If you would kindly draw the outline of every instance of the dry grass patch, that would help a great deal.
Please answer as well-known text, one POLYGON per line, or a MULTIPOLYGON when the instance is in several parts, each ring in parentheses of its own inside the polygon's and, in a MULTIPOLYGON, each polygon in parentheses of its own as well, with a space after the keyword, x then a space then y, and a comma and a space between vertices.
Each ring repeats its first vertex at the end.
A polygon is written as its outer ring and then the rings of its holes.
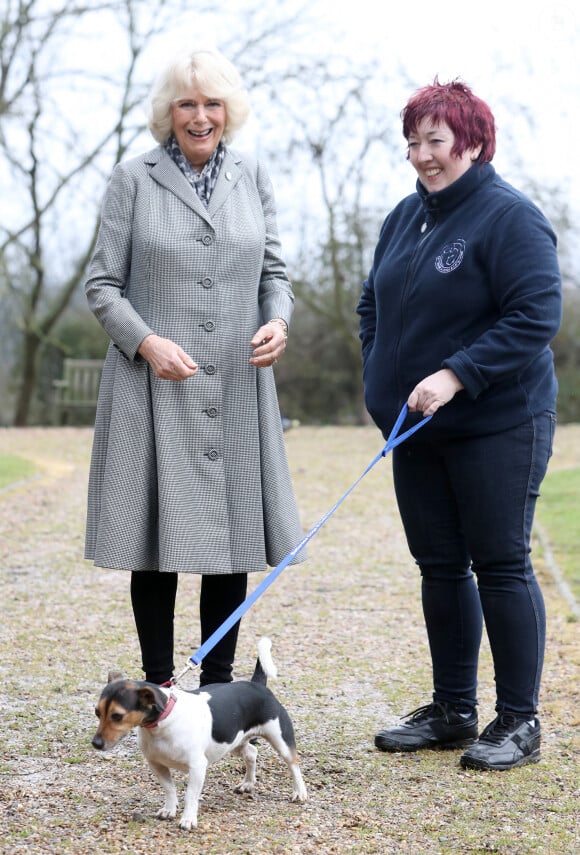
MULTIPOLYGON (((133 735, 106 759, 89 747, 96 720, 92 711, 109 668, 116 665, 137 678, 141 674, 125 573, 98 570, 82 560, 86 481, 91 435, 88 429, 32 429, 0 431, 0 452, 33 460, 43 476, 0 495, 1 622, 0 697, 2 708, 0 783, 2 852, 8 853, 203 853, 207 855, 308 855, 397 855, 479 853, 570 855, 579 851, 577 721, 571 711, 579 710, 577 625, 567 621, 567 609, 539 558, 549 616, 548 648, 542 699, 543 761, 508 773, 482 774, 460 770, 457 752, 428 752, 417 755, 383 755, 372 749, 373 732, 429 698, 430 676, 416 570, 408 556, 394 502, 389 459, 379 463, 310 543, 308 563, 287 569, 244 618, 239 644, 238 678, 251 674, 258 638, 269 634, 281 676, 274 688, 293 716, 310 800, 304 807, 290 804, 288 771, 267 746, 260 747, 258 798, 250 801, 231 792, 241 773, 234 758, 209 769, 196 833, 181 832, 175 823, 152 818, 161 801, 160 791, 146 770, 133 735)), ((287 433, 288 450, 305 529, 310 529, 354 481, 383 445, 379 434, 371 428, 301 428, 287 433)), ((181 578, 176 623, 177 664, 198 647, 197 578, 181 578)), ((488 648, 483 646, 481 676, 481 717, 493 717, 493 689, 488 648)), ((566 428, 559 429, 554 466, 562 453, 580 455, 577 427, 566 444, 566 428)))

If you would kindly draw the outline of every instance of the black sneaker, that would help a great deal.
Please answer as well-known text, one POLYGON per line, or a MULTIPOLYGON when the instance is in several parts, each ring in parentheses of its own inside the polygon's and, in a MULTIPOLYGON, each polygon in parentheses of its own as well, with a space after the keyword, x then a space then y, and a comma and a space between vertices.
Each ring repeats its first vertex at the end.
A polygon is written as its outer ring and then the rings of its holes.
POLYGON ((534 717, 530 718, 504 711, 483 730, 478 741, 461 756, 460 765, 464 768, 501 771, 540 761, 541 730, 539 720, 534 717))
POLYGON ((443 702, 434 702, 412 712, 404 717, 408 720, 398 726, 380 731, 375 738, 375 746, 383 751, 415 751, 427 748, 432 749, 440 748, 445 749, 462 748, 477 742, 478 730, 478 717, 475 709, 467 709, 443 702))

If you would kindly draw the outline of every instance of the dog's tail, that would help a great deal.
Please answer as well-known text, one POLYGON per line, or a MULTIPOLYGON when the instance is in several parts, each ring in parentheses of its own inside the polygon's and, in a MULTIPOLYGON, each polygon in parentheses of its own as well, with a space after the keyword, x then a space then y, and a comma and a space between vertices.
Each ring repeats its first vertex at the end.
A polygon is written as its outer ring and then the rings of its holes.
POLYGON ((261 684, 266 685, 268 678, 276 680, 277 674, 277 670, 271 654, 271 649, 272 645, 269 638, 263 637, 258 644, 258 656, 253 676, 252 677, 252 682, 256 682, 261 684))

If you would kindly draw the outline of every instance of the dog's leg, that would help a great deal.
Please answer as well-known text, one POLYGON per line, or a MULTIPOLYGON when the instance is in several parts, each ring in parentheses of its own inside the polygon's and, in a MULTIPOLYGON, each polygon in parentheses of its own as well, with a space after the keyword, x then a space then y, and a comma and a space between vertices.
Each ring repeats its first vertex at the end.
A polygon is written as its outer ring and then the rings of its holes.
POLYGON ((293 788, 292 801, 304 803, 307 799, 307 790, 301 772, 296 754, 294 754, 294 759, 287 763, 293 779, 293 788))
POLYGON ((152 761, 148 761, 148 765, 163 789, 165 793, 165 802, 163 807, 157 811, 156 816, 162 819, 167 819, 174 818, 177 812, 178 802, 176 788, 169 768, 161 764, 152 761))
POLYGON ((293 779, 293 785, 292 802, 305 802, 307 799, 307 791, 299 765, 298 757, 296 751, 291 749, 283 742, 281 746, 271 743, 286 763, 293 779))
POLYGON ((247 741, 236 753, 241 756, 245 764, 245 776, 242 782, 235 787, 235 792, 253 794, 254 792, 256 780, 256 770, 258 751, 256 746, 247 741))
POLYGON ((280 722, 272 721, 262 734, 286 763, 293 779, 293 785, 292 802, 305 802, 307 798, 307 792, 300 768, 294 741, 294 734, 292 724, 286 710, 282 707, 280 711, 280 722))
POLYGON ((179 824, 180 828, 187 830, 193 830, 197 825, 197 820, 199 801, 205 778, 208 763, 205 757, 197 759, 195 763, 190 764, 188 782, 185 795, 184 809, 179 824))

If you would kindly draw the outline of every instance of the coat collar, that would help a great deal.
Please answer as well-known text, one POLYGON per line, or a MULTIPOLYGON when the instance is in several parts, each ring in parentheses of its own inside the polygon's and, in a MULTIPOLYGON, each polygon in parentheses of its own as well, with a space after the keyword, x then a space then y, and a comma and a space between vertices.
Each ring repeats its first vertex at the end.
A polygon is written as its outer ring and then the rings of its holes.
POLYGON ((211 217, 222 206, 227 198, 242 176, 242 172, 240 167, 241 157, 233 154, 227 147, 224 159, 218 177, 209 201, 208 212, 211 217))
POLYGON ((150 152, 145 155, 145 162, 151 165, 150 175, 155 181, 173 194, 210 224, 212 224, 212 218, 225 201, 242 176, 242 172, 240 168, 241 157, 226 148, 224 159, 207 210, 183 174, 162 146, 158 146, 150 152))
POLYGON ((459 178, 447 187, 437 192, 429 193, 418 179, 416 188, 425 210, 429 213, 451 210, 460 204, 465 198, 473 193, 481 184, 495 176, 495 168, 489 163, 480 164, 475 163, 459 178))

